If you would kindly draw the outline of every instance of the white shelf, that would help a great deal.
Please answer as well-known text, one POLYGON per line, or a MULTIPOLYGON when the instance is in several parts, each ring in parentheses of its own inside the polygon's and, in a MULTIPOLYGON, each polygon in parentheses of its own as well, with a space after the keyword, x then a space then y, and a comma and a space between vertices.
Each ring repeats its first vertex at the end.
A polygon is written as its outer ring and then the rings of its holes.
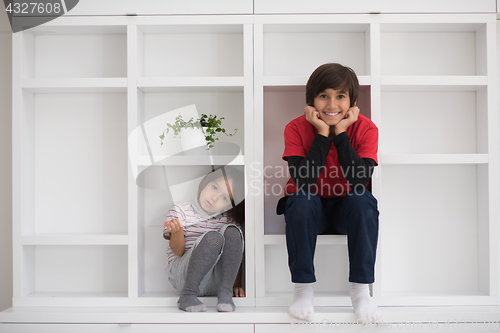
POLYGON ((84 92, 88 93, 111 92, 126 92, 127 88, 127 78, 50 78, 32 79, 22 79, 22 87, 24 90, 36 93, 75 93, 84 92))
MULTIPOLYGON (((381 213, 374 298, 382 308, 386 321, 450 319, 499 319, 498 295, 498 195, 496 187, 498 164, 496 102, 496 22, 494 14, 376 15, 293 15, 225 15, 114 17, 63 17, 13 36, 13 124, 14 308, 0 314, 0 321, 44 323, 291 323, 287 310, 292 298, 283 217, 275 214, 277 194, 255 194, 265 188, 274 191, 285 184, 286 162, 282 161, 284 125, 303 113, 305 86, 310 73, 321 63, 337 62, 355 69, 361 87, 357 106, 379 126, 379 163, 372 185, 381 213), (246 299, 236 299, 237 311, 232 315, 215 314, 216 298, 205 298, 210 310, 204 314, 187 314, 175 308, 178 294, 168 282, 164 272, 166 242, 160 237, 164 218, 173 200, 165 189, 138 187, 133 175, 168 156, 169 176, 201 174, 212 165, 230 164, 245 167, 249 190, 246 205, 246 299), (241 148, 241 155, 212 157, 178 156, 180 141, 161 146, 158 136, 175 115, 167 112, 195 103, 198 112, 225 116, 224 128, 238 131, 237 136, 219 138, 241 148), (138 129, 139 136, 132 163, 127 159, 127 135, 138 129), (472 305, 467 308, 450 307, 457 304, 472 305), (410 307, 448 305, 444 308, 410 307)), ((347 290, 348 262, 346 235, 319 235, 316 254, 318 283, 316 320, 355 320, 347 290)))
POLYGON ((137 79, 137 87, 144 92, 159 92, 208 91, 243 91, 244 83, 245 82, 244 77, 160 77, 142 77, 137 79))
MULTIPOLYGON (((293 318, 289 315, 287 306, 259 306, 257 307, 237 307, 235 313, 217 313, 215 307, 209 307, 207 312, 201 313, 184 312, 176 308, 156 307, 145 308, 139 307, 121 307, 107 308, 85 307, 15 307, 0 313, 0 322, 25 323, 80 323, 84 322, 97 323, 142 323, 146 324, 179 323, 201 324, 206 323, 224 323, 289 324, 293 318)), ((471 306, 441 307, 394 307, 381 307, 383 323, 420 322, 443 322, 457 320, 464 322, 497 322, 500 311, 500 306, 485 306, 481 307, 471 306)), ((339 307, 316 307, 313 319, 314 323, 322 323, 357 322, 351 306, 339 307)))
POLYGON ((383 154, 379 156, 379 163, 385 165, 453 165, 458 164, 462 165, 473 164, 488 164, 488 154, 399 154, 397 155, 383 154))
POLYGON ((488 80, 487 76, 453 76, 382 76, 380 81, 382 91, 449 91, 473 91, 485 88, 487 85, 488 80))
MULTIPOLYGON (((180 166, 185 165, 185 166, 208 165, 243 165, 245 164, 243 155, 235 156, 213 156, 204 156, 200 157, 196 156, 170 156, 166 162, 158 163, 158 165, 169 165, 171 166, 176 165, 180 166)), ((138 161, 138 166, 148 166, 154 164, 149 156, 139 156, 138 161)), ((153 156, 155 162, 161 161, 168 156, 153 156)))
POLYGON ((32 235, 23 235, 21 238, 22 245, 128 245, 128 235, 124 234, 59 234, 36 234, 32 235))

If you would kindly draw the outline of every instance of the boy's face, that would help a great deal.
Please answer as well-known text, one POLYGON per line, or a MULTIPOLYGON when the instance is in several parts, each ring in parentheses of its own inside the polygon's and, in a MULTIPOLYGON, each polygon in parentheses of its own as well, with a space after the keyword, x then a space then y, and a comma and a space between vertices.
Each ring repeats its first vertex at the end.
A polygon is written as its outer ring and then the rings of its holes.
MULTIPOLYGON (((199 198, 199 202, 201 207, 210 215, 217 212, 224 211, 228 210, 231 206, 231 202, 230 198, 224 178, 222 177, 217 179, 210 181, 201 192, 199 198)), ((232 179, 228 179, 229 185, 232 190, 232 179)))
POLYGON ((327 124, 331 126, 337 125, 345 116, 350 107, 350 98, 348 92, 328 88, 317 95, 314 100, 314 106, 317 110, 321 119, 327 124))

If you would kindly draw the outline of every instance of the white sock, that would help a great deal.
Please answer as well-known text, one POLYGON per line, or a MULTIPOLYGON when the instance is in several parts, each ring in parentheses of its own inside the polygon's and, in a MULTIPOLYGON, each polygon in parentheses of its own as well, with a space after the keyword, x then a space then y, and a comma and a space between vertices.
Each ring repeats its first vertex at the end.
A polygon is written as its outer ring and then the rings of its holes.
POLYGON ((313 304, 313 283, 294 283, 294 298, 293 303, 289 306, 289 314, 299 319, 308 321, 312 321, 314 311, 313 304))
POLYGON ((369 288, 368 284, 356 283, 351 283, 351 288, 350 292, 352 304, 357 318, 359 323, 365 324, 372 323, 378 319, 381 314, 379 309, 374 303, 369 293, 369 288))

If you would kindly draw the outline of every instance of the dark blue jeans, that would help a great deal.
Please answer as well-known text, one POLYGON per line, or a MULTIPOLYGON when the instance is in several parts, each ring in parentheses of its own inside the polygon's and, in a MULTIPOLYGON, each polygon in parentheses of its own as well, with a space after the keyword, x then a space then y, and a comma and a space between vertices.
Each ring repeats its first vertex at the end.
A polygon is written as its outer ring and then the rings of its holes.
MULTIPOLYGON (((310 192, 299 191, 287 197, 283 197, 278 204, 277 215, 285 214, 286 230, 286 239, 292 282, 297 283, 310 283, 316 281, 313 262, 317 238, 318 234, 338 234, 347 235, 349 260, 349 282, 364 283, 374 283, 374 269, 378 236, 379 214, 377 207, 377 201, 368 190, 361 191, 351 191, 346 196, 337 198, 321 198, 315 194, 310 192)), ((328 265, 334 263, 323 263, 328 265)))

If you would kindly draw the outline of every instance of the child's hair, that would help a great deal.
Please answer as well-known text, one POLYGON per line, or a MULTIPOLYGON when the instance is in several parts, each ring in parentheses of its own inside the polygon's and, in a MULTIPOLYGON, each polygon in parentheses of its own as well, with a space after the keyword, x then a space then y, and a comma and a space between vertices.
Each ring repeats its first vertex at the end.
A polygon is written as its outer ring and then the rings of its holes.
POLYGON ((245 205, 244 196, 245 198, 244 179, 244 172, 236 167, 230 166, 224 166, 215 169, 206 175, 200 182, 197 195, 197 199, 198 201, 202 191, 209 182, 224 177, 224 172, 228 180, 232 178, 231 194, 231 205, 235 206, 227 211, 227 215, 241 225, 244 226, 245 205))
POLYGON ((348 92, 350 100, 350 107, 354 106, 358 98, 359 84, 356 74, 351 68, 343 66, 337 63, 327 63, 316 68, 309 78, 306 87, 306 103, 310 106, 314 106, 314 100, 317 95, 329 88, 342 91, 348 92))

